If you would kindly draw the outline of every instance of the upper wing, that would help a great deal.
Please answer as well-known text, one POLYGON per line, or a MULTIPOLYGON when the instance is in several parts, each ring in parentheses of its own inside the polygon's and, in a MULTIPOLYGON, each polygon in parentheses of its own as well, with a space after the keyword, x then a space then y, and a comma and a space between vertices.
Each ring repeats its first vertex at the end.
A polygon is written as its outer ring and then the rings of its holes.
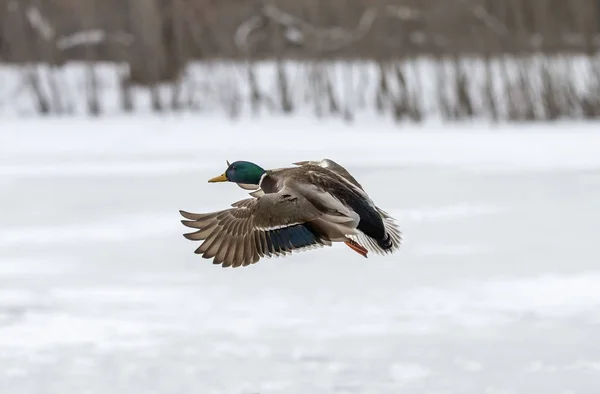
POLYGON ((344 178, 356 186, 360 189, 364 191, 361 185, 356 180, 345 168, 334 161, 330 159, 323 159, 319 161, 302 161, 293 163, 293 164, 302 166, 303 165, 316 165, 327 169, 336 173, 344 178))
POLYGON ((183 235, 189 240, 205 240, 195 252, 208 259, 213 258, 213 264, 221 264, 225 267, 235 267, 244 266, 258 262, 261 258, 288 254, 292 251, 331 244, 329 240, 321 238, 312 232, 306 223, 318 218, 322 214, 304 198, 290 194, 285 189, 278 193, 267 194, 256 198, 242 200, 232 204, 233 208, 207 214, 196 214, 180 211, 181 215, 190 220, 181 220, 185 226, 198 229, 198 231, 183 235))

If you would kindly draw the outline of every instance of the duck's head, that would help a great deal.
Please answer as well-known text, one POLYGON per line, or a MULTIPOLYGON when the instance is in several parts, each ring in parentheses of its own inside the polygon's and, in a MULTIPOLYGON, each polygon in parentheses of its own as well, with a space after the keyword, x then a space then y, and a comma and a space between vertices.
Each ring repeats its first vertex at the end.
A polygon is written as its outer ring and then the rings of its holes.
POLYGON ((266 171, 255 163, 244 161, 238 161, 231 163, 227 162, 228 166, 227 170, 223 174, 210 179, 208 182, 212 183, 215 182, 225 182, 227 181, 237 183, 241 185, 259 185, 261 177, 266 171))

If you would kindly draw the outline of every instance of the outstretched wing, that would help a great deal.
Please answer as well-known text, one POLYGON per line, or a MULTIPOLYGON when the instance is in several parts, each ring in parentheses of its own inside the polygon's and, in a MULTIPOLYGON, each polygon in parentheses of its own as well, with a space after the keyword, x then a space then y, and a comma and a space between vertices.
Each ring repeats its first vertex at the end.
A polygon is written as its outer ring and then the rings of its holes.
POLYGON ((330 159, 323 159, 319 161, 303 161, 292 163, 299 166, 306 165, 314 165, 322 167, 334 172, 341 176, 356 186, 360 189, 364 191, 362 187, 358 182, 345 168, 334 161, 330 159))
POLYGON ((220 264, 224 267, 238 267, 256 263, 263 257, 286 255, 296 250, 304 250, 331 244, 329 240, 319 236, 312 231, 310 222, 321 216, 320 212, 304 198, 293 195, 284 189, 278 193, 267 194, 256 198, 242 200, 232 204, 233 208, 211 213, 197 214, 179 211, 187 220, 181 220, 185 226, 197 229, 197 231, 183 235, 188 239, 196 241, 204 241, 194 252, 208 259, 213 258, 213 264, 220 264))

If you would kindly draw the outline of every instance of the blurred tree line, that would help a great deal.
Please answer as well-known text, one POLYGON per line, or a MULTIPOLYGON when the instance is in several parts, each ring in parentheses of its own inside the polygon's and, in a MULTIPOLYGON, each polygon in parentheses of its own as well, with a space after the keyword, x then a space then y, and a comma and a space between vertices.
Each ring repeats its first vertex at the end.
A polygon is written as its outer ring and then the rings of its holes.
MULTIPOLYGON (((406 78, 394 63, 426 56, 454 67, 453 84, 463 112, 473 116, 474 106, 469 101, 464 79, 469 77, 468 71, 461 69, 459 59, 475 57, 484 61, 509 56, 515 57, 536 55, 549 56, 572 54, 589 58, 591 70, 599 70, 595 58, 600 41, 600 0, 271 0, 0 0, 0 62, 20 64, 38 62, 58 67, 74 60, 88 62, 116 62, 129 65, 128 72, 121 76, 123 86, 136 85, 148 86, 176 82, 190 62, 219 60, 253 62, 264 60, 295 60, 321 63, 328 60, 345 61, 367 60, 380 65, 380 85, 383 93, 389 83, 384 80, 391 71, 399 85, 406 78)), ((553 94, 562 87, 572 102, 575 89, 566 85, 562 73, 570 71, 568 66, 560 71, 538 68, 538 76, 553 94)), ((578 113, 596 116, 595 91, 586 93, 578 113)), ((417 109, 398 110, 418 119, 417 109)), ((553 109, 553 117, 560 117, 570 110, 553 109)))

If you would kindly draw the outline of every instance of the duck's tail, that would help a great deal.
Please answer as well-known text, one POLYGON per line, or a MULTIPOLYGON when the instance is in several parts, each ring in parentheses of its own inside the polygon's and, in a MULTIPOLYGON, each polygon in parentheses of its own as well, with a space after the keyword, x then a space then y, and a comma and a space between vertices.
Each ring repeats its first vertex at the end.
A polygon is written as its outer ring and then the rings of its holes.
POLYGON ((384 211, 378 208, 376 209, 381 216, 383 221, 385 232, 384 237, 380 239, 375 239, 361 232, 355 235, 349 235, 348 238, 352 239, 352 241, 363 249, 382 255, 394 253, 396 251, 400 248, 402 241, 402 234, 394 218, 384 211))

